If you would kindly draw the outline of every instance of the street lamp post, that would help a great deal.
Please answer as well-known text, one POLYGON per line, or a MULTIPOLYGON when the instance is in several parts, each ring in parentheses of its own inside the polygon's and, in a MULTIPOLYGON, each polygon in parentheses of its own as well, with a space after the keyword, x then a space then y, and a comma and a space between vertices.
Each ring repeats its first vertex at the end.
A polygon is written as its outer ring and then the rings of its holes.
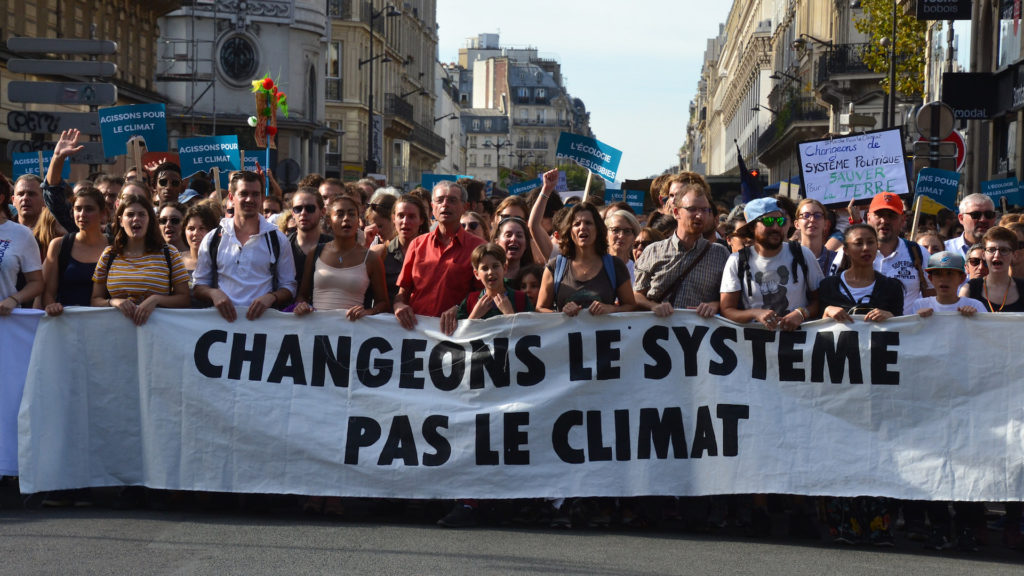
POLYGON ((368 101, 369 115, 367 145, 367 155, 364 167, 364 175, 377 172, 378 168, 374 155, 374 138, 375 134, 374 121, 374 95, 373 72, 373 61, 382 56, 382 64, 392 61, 384 54, 374 56, 375 37, 374 32, 374 21, 381 17, 394 17, 402 15, 394 6, 388 5, 379 11, 375 12, 370 3, 369 34, 370 32, 369 55, 367 59, 359 61, 358 67, 362 68, 363 64, 369 64, 369 90, 368 101))
POLYGON ((512 142, 507 138, 495 142, 493 142, 489 139, 484 142, 484 147, 493 148, 496 150, 496 156, 497 176, 495 180, 500 182, 500 161, 502 148, 508 147, 512 145, 512 142))

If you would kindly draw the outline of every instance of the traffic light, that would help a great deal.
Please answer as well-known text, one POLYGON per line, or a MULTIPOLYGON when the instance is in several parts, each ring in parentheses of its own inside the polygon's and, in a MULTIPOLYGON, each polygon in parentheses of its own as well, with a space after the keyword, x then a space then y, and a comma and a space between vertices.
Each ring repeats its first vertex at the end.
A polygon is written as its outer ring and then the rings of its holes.
POLYGON ((749 170, 749 176, 754 179, 756 180, 759 178, 760 174, 759 170, 757 168, 753 168, 749 170))

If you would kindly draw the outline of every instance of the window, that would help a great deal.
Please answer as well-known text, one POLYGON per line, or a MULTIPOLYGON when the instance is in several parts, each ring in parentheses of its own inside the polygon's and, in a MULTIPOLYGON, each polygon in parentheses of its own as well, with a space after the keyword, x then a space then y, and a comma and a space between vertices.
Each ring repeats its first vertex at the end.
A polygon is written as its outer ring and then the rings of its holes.
POLYGON ((529 100, 529 88, 522 87, 517 89, 517 97, 519 101, 524 102, 529 100))
POLYGON ((492 127, 492 122, 490 119, 486 119, 485 121, 484 119, 484 131, 486 132, 490 132, 492 127))
POLYGON ((348 20, 352 19, 352 0, 327 0, 327 9, 329 17, 335 19, 343 19, 348 20))
POLYGON ((476 154, 469 154, 468 161, 469 168, 470 167, 476 167, 477 163, 477 158, 476 154))
POLYGON ((342 41, 336 41, 329 43, 327 52, 325 82, 326 87, 325 98, 328 100, 338 101, 342 100, 342 68, 341 64, 342 52, 342 41))
POLYGON ((536 113, 537 123, 541 124, 545 123, 546 117, 546 110, 544 109, 538 109, 536 113))
POLYGON ((488 152, 483 155, 483 166, 486 167, 490 167, 491 165, 491 156, 488 152))
POLYGON ((472 128, 475 132, 480 130, 480 120, 478 119, 473 119, 472 122, 472 128))
POLYGON ((521 121, 525 122, 528 118, 529 111, 525 108, 520 108, 519 112, 519 116, 521 121))
POLYGON ((247 36, 240 33, 229 38, 222 43, 219 54, 219 59, 222 71, 230 82, 237 84, 248 84, 259 66, 258 54, 252 40, 247 36))
POLYGON ((536 98, 539 100, 546 99, 546 89, 544 88, 537 88, 536 91, 536 98))
POLYGON ((477 137, 474 135, 472 135, 468 137, 468 146, 471 148, 476 148, 477 146, 477 137))

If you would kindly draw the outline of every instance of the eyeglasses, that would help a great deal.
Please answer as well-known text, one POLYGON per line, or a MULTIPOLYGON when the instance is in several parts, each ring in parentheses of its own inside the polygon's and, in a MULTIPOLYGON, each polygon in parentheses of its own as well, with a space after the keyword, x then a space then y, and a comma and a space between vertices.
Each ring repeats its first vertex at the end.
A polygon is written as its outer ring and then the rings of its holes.
POLYGON ((806 213, 800 214, 797 218, 801 220, 820 220, 824 219, 824 214, 820 212, 813 212, 811 213, 806 213))
POLYGON ((764 216, 759 219, 762 224, 767 227, 777 226, 780 227, 784 226, 788 220, 785 216, 779 216, 775 217, 769 216, 764 216))
POLYGON ((989 247, 984 249, 985 253, 992 255, 999 254, 1008 255, 1006 254, 1011 254, 1014 250, 1014 248, 997 246, 998 247, 989 247))
POLYGON ((964 213, 970 217, 975 221, 983 219, 988 219, 990 220, 996 218, 996 212, 992 210, 988 210, 984 211, 975 211, 964 213))
POLYGON ((319 207, 315 204, 303 204, 301 205, 295 205, 291 207, 292 213, 297 215, 302 213, 304 211, 309 214, 314 214, 319 207))
POLYGON ((987 264, 984 259, 980 258, 969 258, 967 263, 971 266, 983 266, 987 267, 987 264))
POLYGON ((627 235, 636 235, 632 228, 612 227, 608 228, 608 232, 613 235, 620 235, 618 234, 627 235))
POLYGON ((465 222, 462 222, 461 225, 463 229, 474 231, 479 228, 479 222, 475 221, 469 221, 465 222))
POLYGON ((634 250, 642 250, 653 242, 649 241, 641 241, 637 240, 639 241, 634 242, 633 247, 634 250))
POLYGON ((177 226, 182 222, 181 218, 175 217, 162 217, 158 219, 159 225, 167 225, 169 224, 177 226))
POLYGON ((685 210, 692 215, 704 214, 702 215, 708 215, 712 213, 712 208, 708 207, 686 206, 681 206, 679 207, 685 210))
POLYGON ((157 181, 160 186, 165 186, 176 187, 181 184, 181 180, 179 179, 162 178, 157 181))

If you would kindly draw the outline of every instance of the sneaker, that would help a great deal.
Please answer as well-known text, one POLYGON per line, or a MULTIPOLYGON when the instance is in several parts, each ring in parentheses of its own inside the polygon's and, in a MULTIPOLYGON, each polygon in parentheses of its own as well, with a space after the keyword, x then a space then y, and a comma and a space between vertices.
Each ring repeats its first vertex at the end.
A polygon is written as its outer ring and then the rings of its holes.
POLYGON ((871 545, 878 547, 894 547, 894 536, 888 531, 880 530, 878 531, 873 531, 869 536, 869 541, 871 545))
POLYGON ((938 551, 946 550, 952 548, 952 544, 946 535, 937 530, 932 530, 924 546, 927 549, 938 551))
POLYGON ((564 506, 554 511, 551 518, 550 527, 557 529, 570 529, 572 526, 572 522, 571 517, 567 510, 565 510, 566 506, 564 506))
POLYGON ((461 503, 457 503, 448 514, 437 522, 438 526, 449 528, 459 528, 472 527, 477 525, 477 514, 475 508, 461 503))
POLYGON ((850 529, 844 526, 841 526, 835 529, 833 539, 834 543, 848 545, 854 545, 860 542, 859 536, 850 529))

